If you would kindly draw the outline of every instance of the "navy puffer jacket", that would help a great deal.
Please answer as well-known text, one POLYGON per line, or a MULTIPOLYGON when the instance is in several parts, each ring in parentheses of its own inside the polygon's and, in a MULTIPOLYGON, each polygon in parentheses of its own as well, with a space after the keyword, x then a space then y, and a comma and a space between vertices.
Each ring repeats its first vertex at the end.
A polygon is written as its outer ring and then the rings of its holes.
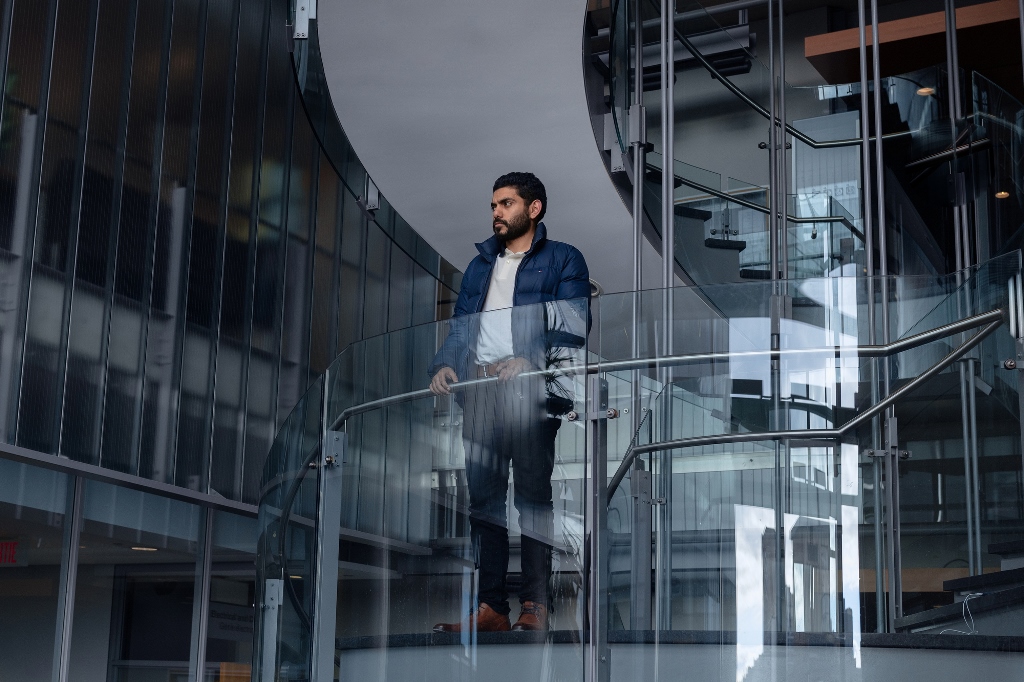
MULTIPOLYGON (((550 364, 551 348, 581 347, 590 328, 589 298, 590 294, 589 271, 582 253, 572 245, 547 239, 545 224, 539 223, 531 246, 519 266, 515 280, 512 316, 513 349, 516 356, 526 358, 539 370, 550 364), (564 307, 560 317, 576 318, 574 326, 573 320, 553 321, 551 307, 539 304, 575 299, 564 307)), ((476 245, 479 253, 465 270, 448 336, 427 370, 431 377, 444 366, 452 367, 461 381, 471 377, 470 365, 479 327, 479 316, 473 314, 482 312, 496 259, 505 246, 496 236, 476 245)))

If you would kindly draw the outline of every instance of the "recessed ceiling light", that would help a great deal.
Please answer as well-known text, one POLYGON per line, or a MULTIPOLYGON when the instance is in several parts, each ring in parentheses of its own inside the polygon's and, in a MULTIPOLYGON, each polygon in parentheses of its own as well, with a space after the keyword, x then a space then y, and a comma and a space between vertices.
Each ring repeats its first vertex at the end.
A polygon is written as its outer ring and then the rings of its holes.
POLYGON ((1009 197, 1009 192, 1005 191, 1000 191, 996 192, 995 197, 1000 199, 1004 199, 1009 197))
POLYGON ((916 91, 918 95, 923 96, 929 96, 935 94, 935 88, 929 87, 921 87, 916 91))
POLYGON ((140 546, 134 546, 130 548, 135 551, 154 552, 158 550, 156 548, 140 546))

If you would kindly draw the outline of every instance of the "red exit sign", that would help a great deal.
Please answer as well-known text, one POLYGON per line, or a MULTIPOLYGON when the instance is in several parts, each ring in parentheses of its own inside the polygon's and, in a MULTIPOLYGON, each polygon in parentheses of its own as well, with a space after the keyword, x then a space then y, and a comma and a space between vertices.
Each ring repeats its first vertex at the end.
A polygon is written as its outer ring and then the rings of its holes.
POLYGON ((18 541, 6 540, 2 540, 0 543, 0 565, 19 565, 19 558, 17 553, 19 544, 18 541))

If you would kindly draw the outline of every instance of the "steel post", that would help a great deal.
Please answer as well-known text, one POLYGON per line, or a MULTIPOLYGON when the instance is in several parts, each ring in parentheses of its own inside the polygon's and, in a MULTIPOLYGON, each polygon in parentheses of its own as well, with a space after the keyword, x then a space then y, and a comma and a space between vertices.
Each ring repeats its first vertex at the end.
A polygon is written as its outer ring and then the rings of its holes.
POLYGON ((587 380, 586 409, 587 415, 587 452, 590 463, 587 496, 587 511, 585 521, 587 544, 587 618, 586 625, 588 633, 584 673, 586 682, 607 682, 610 678, 610 665, 608 639, 608 600, 606 588, 608 565, 607 522, 607 431, 608 383, 601 375, 588 375, 587 380))

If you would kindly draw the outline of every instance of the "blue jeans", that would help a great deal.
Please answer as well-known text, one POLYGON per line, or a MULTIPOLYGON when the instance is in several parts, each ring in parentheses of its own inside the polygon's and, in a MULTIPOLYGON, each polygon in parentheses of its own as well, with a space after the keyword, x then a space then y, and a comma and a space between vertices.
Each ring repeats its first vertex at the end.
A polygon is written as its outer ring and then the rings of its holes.
POLYGON ((464 439, 469 500, 471 533, 479 579, 479 601, 504 614, 510 611, 506 584, 509 556, 507 509, 509 468, 511 464, 514 484, 514 505, 519 514, 523 583, 519 601, 531 601, 550 606, 550 581, 552 557, 553 511, 551 479, 554 461, 554 441, 561 421, 548 416, 543 378, 529 377, 503 382, 493 382, 467 391, 464 408, 464 439))

